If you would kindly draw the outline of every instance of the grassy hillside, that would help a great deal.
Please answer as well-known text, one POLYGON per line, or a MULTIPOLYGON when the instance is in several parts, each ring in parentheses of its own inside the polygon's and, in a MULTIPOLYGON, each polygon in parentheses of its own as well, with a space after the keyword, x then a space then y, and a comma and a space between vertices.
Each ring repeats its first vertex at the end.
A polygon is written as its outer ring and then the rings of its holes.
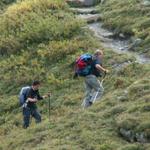
POLYGON ((104 84, 105 90, 103 98, 100 102, 95 103, 92 107, 86 110, 81 109, 81 104, 84 94, 83 83, 84 79, 80 78, 76 80, 72 79, 73 71, 73 62, 78 55, 84 52, 91 52, 102 45, 87 30, 82 28, 85 24, 83 21, 75 19, 74 15, 69 10, 69 6, 60 0, 37 0, 33 1, 25 0, 8 7, 0 16, 0 50, 1 54, 0 61, 0 115, 0 150, 25 150, 29 149, 38 150, 116 150, 149 150, 150 144, 150 122, 149 118, 150 104, 150 70, 149 65, 135 63, 128 64, 122 68, 112 67, 117 64, 121 64, 129 60, 134 62, 133 58, 122 54, 117 55, 108 49, 104 49, 105 56, 104 65, 110 70, 110 74, 107 75, 104 84), (30 127, 26 130, 22 129, 22 114, 18 104, 17 94, 22 86, 30 84, 34 78, 42 81, 41 94, 52 90, 51 105, 51 110, 50 123, 48 117, 48 99, 38 103, 42 116, 42 123, 37 125, 35 124, 33 119, 30 127))
POLYGON ((149 6, 145 6, 143 5, 143 1, 139 0, 117 1, 119 0, 107 0, 102 6, 101 4, 100 10, 103 14, 103 16, 104 26, 105 26, 118 32, 119 35, 119 33, 123 33, 126 35, 133 35, 137 38, 141 38, 142 40, 141 44, 135 49, 133 50, 144 53, 147 57, 150 57, 150 48, 149 50, 150 44, 150 8, 149 6))
POLYGON ((15 0, 0 0, 0 13, 6 8, 13 3, 17 1, 15 0))

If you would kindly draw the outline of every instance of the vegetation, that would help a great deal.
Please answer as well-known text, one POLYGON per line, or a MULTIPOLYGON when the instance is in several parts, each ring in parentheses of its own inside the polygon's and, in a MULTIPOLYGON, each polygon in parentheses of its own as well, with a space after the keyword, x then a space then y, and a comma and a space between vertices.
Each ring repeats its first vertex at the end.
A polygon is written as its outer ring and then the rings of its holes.
POLYGON ((124 34, 129 36, 133 35, 137 38, 141 38, 142 40, 141 44, 135 50, 143 53, 148 57, 150 57, 150 49, 149 51, 150 43, 150 20, 149 15, 150 17, 150 7, 146 6, 144 6, 140 0, 132 0, 124 1, 112 0, 108 0, 110 1, 106 1, 102 6, 101 4, 100 9, 104 16, 103 15, 104 26, 105 26, 111 29, 115 30, 119 33, 124 33, 124 34))
POLYGON ((37 0, 33 1, 25 0, 10 6, 4 10, 0 17, 0 37, 0 50, 1 54, 0 59, 0 115, 0 150, 19 150, 23 149, 44 150, 50 149, 55 150, 133 150, 149 150, 150 144, 150 123, 149 119, 150 103, 150 69, 148 64, 141 64, 135 63, 133 58, 124 54, 117 55, 108 49, 104 49, 105 56, 104 65, 110 70, 110 74, 107 75, 104 84, 105 90, 104 95, 101 101, 96 103, 90 108, 86 110, 81 109, 81 104, 84 94, 83 83, 84 79, 80 78, 76 80, 72 79, 73 71, 73 63, 77 56, 84 52, 91 52, 102 45, 98 42, 87 29, 81 28, 86 25, 83 21, 77 20, 69 10, 69 6, 61 0, 37 0), (35 79, 40 79, 43 83, 41 89, 42 94, 52 90, 50 122, 48 116, 48 99, 38 103, 43 118, 41 124, 35 124, 33 119, 30 127, 26 130, 22 129, 22 114, 18 104, 18 94, 21 87, 30 83, 35 79), (121 68, 112 67, 117 64, 121 64, 128 61, 129 59, 132 64, 128 64, 121 68), (121 129, 132 133, 129 138, 125 137, 120 133, 121 129), (143 143, 138 141, 141 134, 147 141, 143 143))
POLYGON ((14 2, 16 2, 16 0, 1 0, 0 3, 0 11, 4 10, 6 7, 7 6, 13 3, 14 2))

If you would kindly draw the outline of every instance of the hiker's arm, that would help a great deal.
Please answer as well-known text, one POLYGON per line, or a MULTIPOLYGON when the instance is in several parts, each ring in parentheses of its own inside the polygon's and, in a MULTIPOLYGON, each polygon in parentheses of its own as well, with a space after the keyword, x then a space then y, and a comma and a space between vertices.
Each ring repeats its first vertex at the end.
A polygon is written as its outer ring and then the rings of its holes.
POLYGON ((27 98, 27 101, 32 102, 37 102, 37 99, 33 98, 27 98))
POLYGON ((27 101, 30 102, 36 102, 38 100, 34 98, 30 98, 32 97, 31 94, 31 90, 30 90, 27 95, 27 101))
POLYGON ((41 100, 46 98, 52 94, 50 93, 43 96, 40 95, 38 91, 38 95, 36 96, 38 96, 38 100, 41 100))
POLYGON ((102 67, 101 65, 97 64, 94 66, 100 71, 102 71, 108 73, 108 70, 102 67))
POLYGON ((41 96, 38 91, 37 98, 39 100, 45 99, 44 98, 44 96, 41 96))
MULTIPOLYGON (((42 96, 39 94, 39 90, 37 93, 37 97, 36 101, 39 100, 42 100, 46 98, 52 94, 50 93, 42 96)), ((33 101, 31 102, 35 102, 35 101, 33 101)))

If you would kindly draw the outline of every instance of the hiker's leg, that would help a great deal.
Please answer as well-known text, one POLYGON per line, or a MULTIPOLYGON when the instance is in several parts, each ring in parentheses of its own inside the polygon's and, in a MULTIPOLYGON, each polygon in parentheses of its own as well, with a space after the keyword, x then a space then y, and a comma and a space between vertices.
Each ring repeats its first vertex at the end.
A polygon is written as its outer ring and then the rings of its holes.
POLYGON ((92 97, 90 101, 93 103, 97 100, 101 98, 104 91, 104 89, 100 83, 100 82, 97 78, 97 77, 93 75, 90 79, 90 83, 94 90, 92 94, 92 97))
POLYGON ((36 122, 36 123, 40 123, 41 121, 41 116, 37 109, 33 109, 35 110, 32 110, 32 116, 35 118, 36 122))
POLYGON ((31 114, 30 108, 26 107, 27 108, 23 108, 23 128, 25 128, 29 127, 30 120, 30 116, 31 114))
POLYGON ((89 85, 87 81, 88 79, 86 76, 85 81, 85 90, 86 92, 85 97, 82 104, 83 107, 87 107, 91 105, 90 103, 90 99, 92 98, 91 92, 92 94, 92 89, 90 85, 89 85))

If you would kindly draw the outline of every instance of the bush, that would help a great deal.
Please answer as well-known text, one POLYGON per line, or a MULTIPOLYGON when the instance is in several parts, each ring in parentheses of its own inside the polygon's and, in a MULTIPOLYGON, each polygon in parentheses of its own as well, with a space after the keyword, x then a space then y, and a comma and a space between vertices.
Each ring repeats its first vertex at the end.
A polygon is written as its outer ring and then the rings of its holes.
POLYGON ((93 44, 89 41, 83 40, 74 39, 70 40, 56 41, 49 42, 49 44, 47 45, 41 45, 38 51, 37 50, 38 56, 39 56, 44 59, 46 60, 46 62, 51 64, 52 61, 53 63, 58 61, 61 60, 66 59, 64 58, 68 56, 67 55, 75 54, 78 50, 82 49, 83 50, 88 50, 88 47, 86 46, 90 46, 90 44, 92 45, 93 44))
POLYGON ((5 38, 3 37, 1 37, 0 42, 0 55, 5 55, 14 54, 21 49, 21 46, 19 42, 15 37, 11 36, 5 38))
POLYGON ((1 0, 0 3, 0 10, 2 10, 6 8, 6 6, 14 2, 16 2, 16 0, 1 0))
POLYGON ((10 7, 0 16, 0 36, 2 37, 0 41, 0 53, 3 54, 12 54, 18 51, 23 47, 24 48, 28 48, 30 45, 35 44, 41 43, 45 41, 60 40, 64 39, 71 38, 75 35, 76 35, 80 32, 80 28, 82 25, 79 20, 75 19, 73 15, 71 13, 67 13, 62 9, 66 9, 66 7, 65 3, 58 0, 54 2, 47 0, 42 1, 44 0, 31 1, 28 0, 21 2, 10 7))

